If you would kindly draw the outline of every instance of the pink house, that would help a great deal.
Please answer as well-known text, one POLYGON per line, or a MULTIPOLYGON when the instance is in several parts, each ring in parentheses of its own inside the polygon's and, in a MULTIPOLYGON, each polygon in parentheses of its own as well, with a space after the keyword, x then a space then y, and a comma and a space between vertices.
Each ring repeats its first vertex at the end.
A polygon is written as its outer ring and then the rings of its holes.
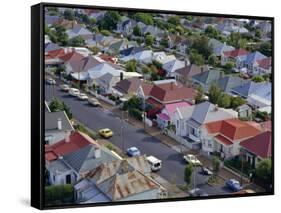
POLYGON ((170 124, 170 119, 173 114, 177 108, 179 108, 188 106, 192 105, 190 103, 183 101, 181 102, 174 103, 168 104, 166 104, 164 108, 161 111, 161 113, 157 114, 157 121, 158 127, 162 129, 166 127, 170 124))

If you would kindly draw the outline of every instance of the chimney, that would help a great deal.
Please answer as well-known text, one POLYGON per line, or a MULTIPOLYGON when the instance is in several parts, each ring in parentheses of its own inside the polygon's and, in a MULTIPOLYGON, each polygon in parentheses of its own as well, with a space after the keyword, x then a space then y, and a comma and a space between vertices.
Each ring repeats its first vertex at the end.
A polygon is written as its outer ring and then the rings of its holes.
POLYGON ((123 79, 123 72, 120 72, 120 81, 124 80, 123 79))
POLYGON ((94 156, 96 159, 101 157, 101 151, 100 147, 95 147, 94 156))
POLYGON ((71 131, 66 131, 65 134, 65 142, 68 143, 70 142, 70 139, 71 131))
POLYGON ((218 111, 218 105, 216 103, 214 109, 215 112, 218 111))
POLYGON ((58 118, 57 121, 57 128, 58 130, 62 130, 62 122, 61 118, 58 118))

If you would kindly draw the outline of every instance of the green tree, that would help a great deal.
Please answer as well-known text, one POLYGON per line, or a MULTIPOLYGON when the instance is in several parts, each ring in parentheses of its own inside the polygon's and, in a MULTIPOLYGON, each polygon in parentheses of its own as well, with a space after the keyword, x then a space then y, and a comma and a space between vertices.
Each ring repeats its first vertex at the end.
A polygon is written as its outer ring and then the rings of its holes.
POLYGON ((151 46, 153 43, 155 38, 153 38, 155 37, 149 34, 145 36, 145 41, 146 45, 151 46))
POLYGON ((238 96, 236 97, 231 97, 231 108, 235 109, 240 106, 246 103, 246 102, 242 97, 238 96))
POLYGON ((231 104, 231 96, 227 95, 229 94, 222 93, 219 97, 218 102, 218 106, 224 108, 229 108, 231 104))
POLYGON ((258 50, 263 54, 269 57, 272 55, 272 47, 271 42, 263 42, 260 46, 258 50))
POLYGON ((137 21, 142 22, 147 25, 153 25, 154 23, 152 15, 150 13, 146 13, 138 12, 132 17, 137 21))
POLYGON ((139 26, 137 24, 133 29, 133 34, 136 36, 141 36, 141 30, 139 26))
POLYGON ((263 180, 267 183, 271 183, 272 179, 272 166, 271 159, 265 159, 261 161, 257 164, 256 173, 257 177, 263 180))
POLYGON ((104 18, 98 21, 97 23, 100 29, 111 30, 115 30, 117 26, 117 23, 121 20, 121 16, 120 16, 119 12, 115 11, 109 11, 105 13, 104 18))
POLYGON ((257 75, 253 77, 252 80, 253 81, 257 83, 265 81, 266 80, 262 77, 264 76, 259 75, 257 75))
POLYGON ((75 47, 80 47, 85 45, 85 41, 83 37, 79 35, 79 36, 74 37, 72 38, 68 41, 68 45, 75 47))
POLYGON ((111 34, 111 32, 107 30, 101 30, 100 33, 105 36, 110 36, 111 34))
POLYGON ((189 57, 189 61, 190 59, 191 64, 195 64, 199 66, 200 66, 204 64, 204 57, 200 54, 199 54, 197 50, 193 49, 190 51, 189 57))
POLYGON ((209 101, 214 104, 218 104, 218 101, 222 93, 220 88, 215 84, 212 84, 209 89, 209 101))
POLYGON ((205 29, 205 33, 208 37, 213 38, 218 38, 219 34, 219 31, 215 28, 211 26, 209 26, 205 29))
POLYGON ((58 25, 54 26, 54 28, 56 30, 51 32, 51 36, 50 38, 53 42, 52 38, 53 39, 57 41, 54 43, 58 43, 63 46, 67 45, 68 39, 68 34, 67 36, 66 31, 64 27, 58 25))
POLYGON ((224 66, 225 70, 229 72, 233 70, 232 69, 234 68, 234 63, 232 62, 227 62, 224 66))
POLYGON ((192 164, 188 164, 185 168, 184 173, 184 179, 187 185, 190 185, 192 176, 193 168, 192 164))
POLYGON ((201 54, 204 58, 205 59, 207 60, 210 54, 211 54, 211 50, 209 46, 209 41, 208 37, 204 36, 195 36, 193 39, 191 47, 191 49, 193 49, 197 50, 199 54, 201 54))
POLYGON ((64 185, 56 185, 46 186, 45 189, 45 197, 46 205, 51 205, 58 202, 63 203, 69 203, 73 202, 74 197, 74 193, 73 186, 70 184, 66 184, 64 185))
POLYGON ((129 60, 131 61, 127 61, 126 64, 125 68, 127 72, 136 72, 137 67, 137 63, 136 60, 129 60))
POLYGON ((49 107, 51 111, 52 112, 61 111, 65 111, 65 112, 70 120, 71 118, 72 120, 72 114, 69 107, 67 105, 66 106, 64 102, 62 102, 59 100, 55 98, 54 98, 49 105, 49 107))
POLYGON ((89 48, 90 50, 91 51, 92 51, 95 56, 97 54, 101 51, 98 47, 94 46, 89 48))
POLYGON ((220 161, 218 157, 216 156, 215 155, 212 159, 212 165, 214 174, 217 175, 220 169, 220 161))
POLYGON ((170 16, 167 21, 167 22, 171 24, 176 25, 176 26, 181 24, 180 21, 180 17, 176 15, 172 16, 170 16))
POLYGON ((255 32, 255 37, 259 38, 260 40, 262 33, 263 32, 259 29, 258 28, 255 32))
POLYGON ((198 85, 196 91, 197 89, 197 93, 195 99, 195 103, 198 104, 202 102, 203 102, 204 92, 203 87, 200 85, 198 85))
POLYGON ((214 66, 218 63, 218 59, 216 55, 212 54, 208 57, 208 64, 212 66, 214 66))
POLYGON ((70 9, 68 9, 64 11, 64 15, 63 13, 65 19, 70 20, 74 20, 75 16, 74 15, 74 11, 70 9))

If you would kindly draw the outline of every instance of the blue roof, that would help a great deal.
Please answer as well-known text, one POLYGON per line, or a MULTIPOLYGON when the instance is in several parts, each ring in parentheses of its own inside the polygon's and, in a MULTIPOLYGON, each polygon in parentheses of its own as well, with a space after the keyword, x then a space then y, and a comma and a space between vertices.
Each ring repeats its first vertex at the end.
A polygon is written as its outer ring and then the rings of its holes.
POLYGON ((49 43, 45 44, 45 52, 47 52, 59 49, 62 48, 60 46, 54 43, 49 43))
POLYGON ((250 64, 255 62, 256 61, 267 57, 258 51, 255 51, 255 52, 248 54, 246 59, 245 62, 246 64, 250 64))
POLYGON ((249 97, 248 96, 264 86, 265 86, 266 82, 256 83, 252 81, 248 81, 248 82, 239 86, 233 88, 232 91, 232 92, 241 96, 245 98, 249 97))

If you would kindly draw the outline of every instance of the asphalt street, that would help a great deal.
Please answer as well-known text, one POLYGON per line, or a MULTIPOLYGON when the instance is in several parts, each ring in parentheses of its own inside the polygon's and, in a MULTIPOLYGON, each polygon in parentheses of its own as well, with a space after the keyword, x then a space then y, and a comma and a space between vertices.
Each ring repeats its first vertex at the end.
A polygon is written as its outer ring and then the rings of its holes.
MULTIPOLYGON (((123 121, 117 116, 110 111, 99 107, 94 107, 88 104, 87 101, 81 101, 74 97, 72 97, 67 93, 60 90, 58 86, 54 86, 45 84, 45 100, 50 101, 54 96, 64 102, 68 106, 69 106, 74 118, 82 123, 92 130, 96 131, 102 128, 109 128, 114 132, 114 136, 108 140, 123 150, 135 145, 140 150, 141 154, 152 155, 162 160, 162 168, 157 173, 173 184, 185 184, 184 179, 184 169, 186 165, 182 157, 182 155, 161 142, 157 139, 144 132, 143 129, 139 129, 125 121, 123 121), (121 135, 121 129, 123 125, 123 141, 121 135)), ((196 185, 201 187, 209 194, 223 194, 230 192, 223 187, 210 187, 209 185, 205 184, 207 177, 197 172, 196 175, 196 185)))

